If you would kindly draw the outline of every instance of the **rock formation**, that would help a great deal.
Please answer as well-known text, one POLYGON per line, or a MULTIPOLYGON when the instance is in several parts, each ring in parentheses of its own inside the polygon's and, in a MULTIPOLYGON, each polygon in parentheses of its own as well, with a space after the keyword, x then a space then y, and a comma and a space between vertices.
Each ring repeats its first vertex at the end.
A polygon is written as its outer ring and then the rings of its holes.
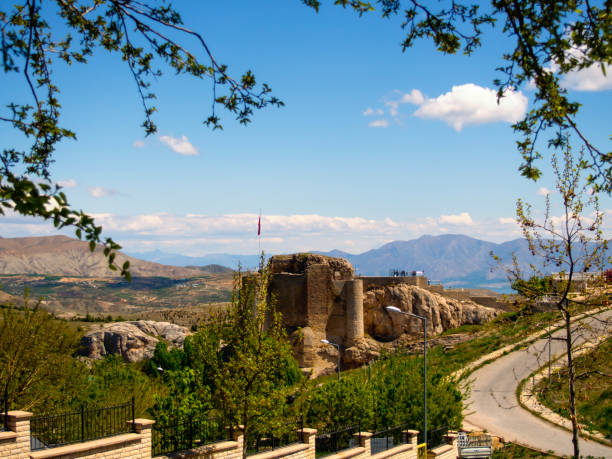
POLYGON ((167 342, 170 348, 183 346, 185 338, 189 333, 187 328, 166 322, 142 321, 121 322, 105 324, 100 328, 90 331, 83 337, 82 342, 81 354, 86 357, 94 359, 101 359, 105 356, 111 354, 121 355, 126 362, 136 362, 151 358, 158 342, 162 339, 167 342))
POLYGON ((392 315, 384 308, 390 305, 428 318, 428 334, 432 337, 448 329, 457 327, 463 324, 477 324, 486 322, 498 314, 498 310, 479 305, 468 299, 456 299, 441 295, 442 286, 430 286, 425 276, 383 277, 354 277, 352 266, 347 260, 314 254, 296 254, 272 257, 270 261, 271 278, 270 283, 270 295, 277 300, 277 309, 282 314, 283 324, 289 332, 294 344, 294 353, 301 367, 312 370, 315 375, 335 370, 338 355, 335 347, 321 341, 325 340, 340 346, 343 368, 360 366, 379 356, 384 344, 401 338, 404 345, 407 336, 417 340, 422 334, 422 323, 398 314, 392 315))
POLYGON ((469 300, 457 300, 445 297, 415 286, 400 284, 370 290, 364 294, 364 310, 365 330, 367 334, 380 341, 390 341, 398 338, 403 334, 422 335, 422 322, 404 315, 387 311, 384 306, 395 306, 403 311, 426 317, 428 327, 427 331, 429 336, 434 336, 448 329, 455 328, 465 324, 482 324, 487 322, 498 315, 501 311, 479 305, 469 300))

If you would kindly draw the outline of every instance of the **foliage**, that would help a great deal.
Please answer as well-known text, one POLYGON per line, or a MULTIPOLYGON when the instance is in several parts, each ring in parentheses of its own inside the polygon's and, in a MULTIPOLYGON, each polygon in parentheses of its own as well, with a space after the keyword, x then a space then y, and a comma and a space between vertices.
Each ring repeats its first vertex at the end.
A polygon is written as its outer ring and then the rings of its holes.
POLYGON ((75 399, 75 404, 93 405, 102 407, 122 404, 134 398, 137 416, 144 415, 150 407, 154 405, 156 395, 165 392, 164 388, 146 375, 134 364, 126 364, 119 355, 110 355, 99 361, 92 362, 91 369, 88 373, 86 382, 80 388, 80 396, 75 399))
MULTIPOLYGON (((608 439, 612 433, 612 388, 609 383, 612 375, 612 340, 608 339, 605 343, 594 351, 578 358, 574 362, 576 373, 576 402, 579 422, 586 425, 587 429, 599 431, 608 439)), ((547 379, 542 379, 538 385, 536 392, 541 401, 552 410, 565 417, 569 417, 568 384, 567 369, 562 369, 558 372, 553 373, 550 386, 547 379)))
MULTIPOLYGON (((516 143, 523 160, 520 170, 523 176, 536 180, 542 175, 535 163, 541 156, 537 142, 545 131, 553 132, 547 146, 568 147, 566 131, 574 132, 580 139, 589 156, 589 161, 581 160, 579 166, 590 170, 588 180, 597 190, 612 191, 612 152, 605 152, 589 141, 576 120, 580 104, 569 99, 567 90, 560 81, 566 74, 593 66, 599 67, 604 75, 612 65, 612 17, 609 13, 609 1, 571 0, 542 1, 538 0, 492 0, 486 5, 473 1, 444 0, 435 4, 418 0, 379 0, 373 1, 337 0, 336 4, 353 9, 361 14, 374 10, 377 5, 383 18, 401 14, 404 18, 403 27, 405 37, 401 45, 404 51, 421 39, 431 40, 440 53, 455 54, 460 51, 469 56, 480 46, 489 28, 505 36, 511 44, 511 50, 502 54, 497 70, 503 75, 494 81, 499 99, 527 84, 535 84, 534 107, 513 128, 522 138, 516 143)), ((322 0, 301 0, 307 5, 318 11, 322 0)))
POLYGON ((162 376, 169 389, 169 396, 160 399, 152 411, 158 420, 162 418, 163 422, 176 422, 188 416, 206 416, 215 415, 223 418, 227 425, 243 425, 245 430, 246 445, 256 434, 276 432, 284 426, 283 420, 293 416, 292 405, 287 403, 289 396, 295 397, 302 376, 291 354, 291 348, 277 312, 267 294, 268 276, 267 269, 262 269, 258 274, 245 276, 241 272, 236 275, 232 304, 227 310, 218 312, 202 323, 197 332, 186 339, 183 351, 177 350, 168 351, 164 344, 158 345, 149 370, 154 366, 163 368, 162 376))
POLYGON ((537 458, 546 459, 553 459, 558 457, 551 454, 542 453, 517 444, 507 443, 501 448, 494 451, 492 458, 495 459, 533 459, 537 458))
POLYGON ((57 389, 70 385, 72 378, 78 371, 71 356, 78 347, 78 335, 68 324, 56 320, 50 314, 36 306, 32 309, 28 308, 28 299, 26 295, 25 306, 19 312, 11 308, 3 308, 0 313, 0 396, 1 408, 30 410, 42 407, 52 398, 57 389))
POLYGON ((82 0, 64 0, 46 1, 27 0, 0 7, 0 20, 2 68, 5 73, 22 72, 31 101, 11 101, 6 114, 0 113, 0 121, 7 123, 32 142, 30 149, 5 148, 0 154, 0 215, 7 207, 22 215, 31 215, 51 219, 56 227, 75 226, 78 238, 85 237, 94 250, 96 243, 102 243, 111 269, 120 269, 123 276, 129 279, 129 262, 119 267, 114 264, 115 253, 120 247, 109 238, 102 242, 100 228, 85 212, 72 210, 64 193, 51 181, 49 169, 56 146, 64 139, 76 139, 76 133, 61 125, 60 90, 52 74, 56 64, 86 63, 94 52, 103 50, 112 53, 118 53, 127 64, 135 80, 144 111, 143 128, 148 136, 157 131, 151 115, 157 110, 150 102, 156 97, 150 90, 150 81, 161 75, 160 63, 164 63, 178 74, 188 74, 197 79, 209 79, 213 87, 212 110, 204 122, 214 129, 223 128, 215 107, 220 106, 233 114, 240 123, 247 125, 254 110, 270 105, 281 106, 282 102, 270 94, 272 89, 266 84, 258 85, 252 72, 248 71, 238 78, 231 76, 227 66, 217 62, 201 34, 185 27, 179 13, 164 1, 82 0), (195 39, 196 47, 190 50, 186 44, 195 39), (201 60, 195 56, 201 53, 206 57, 201 60))
MULTIPOLYGON (((306 403, 306 425, 325 431, 333 431, 347 426, 359 424, 363 430, 374 431, 402 424, 408 424, 416 428, 422 425, 423 413, 423 362, 421 357, 397 354, 386 356, 370 365, 367 369, 345 376, 339 380, 330 380, 309 390, 306 403)), ((460 426, 462 418, 463 399, 456 380, 452 378, 440 362, 439 353, 428 356, 428 423, 430 429, 445 426, 456 428, 460 426)))

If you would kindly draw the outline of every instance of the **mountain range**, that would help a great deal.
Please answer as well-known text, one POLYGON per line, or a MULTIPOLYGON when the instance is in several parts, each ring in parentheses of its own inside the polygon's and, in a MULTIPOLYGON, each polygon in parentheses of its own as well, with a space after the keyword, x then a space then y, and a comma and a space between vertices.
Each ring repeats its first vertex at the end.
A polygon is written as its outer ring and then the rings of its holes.
MULTIPOLYGON (((529 263, 534 261, 529 251, 527 241, 523 239, 518 239, 499 244, 485 241, 462 235, 442 235, 440 236, 423 236, 417 239, 406 241, 396 241, 388 243, 379 248, 370 250, 360 254, 353 254, 338 250, 326 252, 316 251, 312 252, 325 255, 344 258, 350 261, 358 274, 374 276, 387 276, 392 269, 404 270, 410 272, 414 270, 423 271, 430 280, 439 280, 447 287, 491 288, 507 292, 509 286, 505 270, 500 268, 490 253, 494 253, 506 263, 511 263, 513 252, 517 255, 523 269, 528 267, 529 263)), ((254 255, 211 254, 198 257, 191 257, 167 253, 159 251, 140 253, 132 253, 134 257, 171 265, 185 265, 218 264, 234 268, 240 263, 242 267, 257 267, 258 257, 254 255)))
MULTIPOLYGON (((506 265, 511 263, 513 253, 520 262, 519 267, 528 273, 529 264, 538 261, 531 256, 526 239, 518 239, 502 243, 489 242, 462 235, 443 235, 439 236, 424 236, 408 241, 395 241, 360 254, 353 254, 338 250, 312 252, 348 259, 360 275, 387 276, 391 270, 422 271, 428 279, 439 281, 447 287, 489 288, 508 292, 509 286, 505 269, 494 260, 490 253, 496 254, 506 265)), ((86 242, 62 236, 48 237, 0 238, 0 274, 39 274, 69 276, 112 277, 118 273, 109 271, 100 248, 91 253, 86 242)), ((182 278, 198 276, 203 272, 223 272, 225 267, 235 269, 240 265, 246 269, 257 267, 259 260, 257 255, 212 254, 196 257, 153 251, 127 254, 118 253, 117 261, 130 260, 132 276, 182 278)))

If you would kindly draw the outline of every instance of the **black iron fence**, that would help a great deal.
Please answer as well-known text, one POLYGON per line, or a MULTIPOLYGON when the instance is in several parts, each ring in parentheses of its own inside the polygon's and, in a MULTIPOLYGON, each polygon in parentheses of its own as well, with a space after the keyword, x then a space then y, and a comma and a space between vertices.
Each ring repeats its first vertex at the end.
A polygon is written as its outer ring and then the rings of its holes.
POLYGON ((405 439, 402 432, 409 428, 408 424, 404 424, 374 432, 371 438, 371 454, 373 455, 379 452, 387 450, 405 443, 405 439))
POLYGON ((217 418, 197 419, 191 417, 178 421, 167 423, 157 423, 152 426, 152 452, 153 456, 158 456, 191 449, 203 445, 231 439, 232 435, 231 429, 227 427, 224 422, 217 418))
POLYGON ((354 447, 359 446, 360 440, 361 429, 359 424, 355 425, 319 433, 316 437, 315 441, 316 449, 316 457, 321 457, 354 447), (355 434, 358 434, 358 438, 355 438, 355 434))
POLYGON ((69 444, 78 443, 125 433, 132 432, 134 427, 133 423, 135 416, 134 398, 130 402, 112 407, 92 408, 82 406, 80 410, 76 412, 32 417, 30 421, 30 437, 31 451, 57 447, 69 444))
MULTIPOLYGON (((427 449, 430 450, 439 446, 446 443, 445 442, 444 438, 447 434, 449 429, 447 426, 429 430, 427 433, 427 449)), ((419 444, 423 442, 423 434, 420 432, 418 436, 418 442, 419 444)))
POLYGON ((303 424, 303 418, 299 418, 278 426, 274 429, 266 429, 267 431, 260 431, 256 429, 247 435, 245 439, 246 443, 247 455, 251 455, 276 449, 293 444, 301 442, 302 438, 303 424))

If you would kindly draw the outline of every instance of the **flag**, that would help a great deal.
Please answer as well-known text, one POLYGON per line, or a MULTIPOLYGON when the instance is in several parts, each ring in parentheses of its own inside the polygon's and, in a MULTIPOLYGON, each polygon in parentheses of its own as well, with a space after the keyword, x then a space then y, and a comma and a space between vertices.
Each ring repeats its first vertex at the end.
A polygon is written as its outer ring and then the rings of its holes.
POLYGON ((261 214, 259 215, 258 226, 258 231, 257 235, 260 236, 261 232, 261 214))

